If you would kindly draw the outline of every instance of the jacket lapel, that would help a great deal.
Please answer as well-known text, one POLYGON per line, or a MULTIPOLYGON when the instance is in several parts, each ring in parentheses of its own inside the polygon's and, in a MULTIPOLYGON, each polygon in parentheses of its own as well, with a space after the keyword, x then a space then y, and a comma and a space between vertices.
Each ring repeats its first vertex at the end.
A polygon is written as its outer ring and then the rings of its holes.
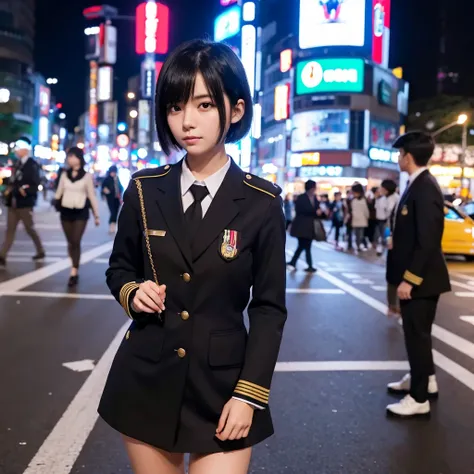
POLYGON ((239 208, 235 201, 244 198, 243 185, 243 171, 231 160, 231 165, 200 226, 192 245, 192 255, 193 261, 196 261, 205 251, 218 235, 224 231, 229 223, 234 219, 239 212, 239 208))
POLYGON ((164 195, 160 195, 157 201, 169 229, 188 265, 192 268, 192 263, 191 248, 187 233, 184 217, 181 192, 181 184, 180 182, 182 161, 175 166, 173 166, 168 176, 164 179, 158 180, 158 187, 164 195))

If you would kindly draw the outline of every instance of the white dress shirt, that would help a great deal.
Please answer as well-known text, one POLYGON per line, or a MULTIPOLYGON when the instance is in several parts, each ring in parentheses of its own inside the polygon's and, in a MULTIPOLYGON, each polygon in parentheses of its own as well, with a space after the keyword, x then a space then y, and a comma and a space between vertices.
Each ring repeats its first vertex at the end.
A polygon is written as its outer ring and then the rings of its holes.
MULTIPOLYGON (((193 184, 207 187, 209 194, 205 197, 201 203, 202 209, 202 213, 203 219, 207 212, 223 181, 231 165, 231 161, 229 158, 226 164, 215 173, 206 178, 202 181, 198 181, 194 176, 189 168, 185 158, 182 163, 181 184, 181 188, 183 211, 185 212, 191 205, 195 201, 190 189, 193 184)), ((258 409, 263 409, 265 408, 253 403, 234 396, 231 398, 233 398, 249 404, 258 409)))
POLYGON ((190 187, 194 184, 208 187, 209 194, 205 197, 201 203, 203 219, 207 212, 225 177, 231 165, 231 161, 229 158, 225 165, 216 172, 202 181, 198 181, 194 176, 189 168, 185 159, 184 159, 182 164, 181 183, 181 188, 183 211, 184 213, 193 204, 194 200, 190 187))
POLYGON ((427 167, 422 167, 420 168, 409 176, 409 179, 407 187, 408 189, 412 184, 422 173, 428 169, 427 167))

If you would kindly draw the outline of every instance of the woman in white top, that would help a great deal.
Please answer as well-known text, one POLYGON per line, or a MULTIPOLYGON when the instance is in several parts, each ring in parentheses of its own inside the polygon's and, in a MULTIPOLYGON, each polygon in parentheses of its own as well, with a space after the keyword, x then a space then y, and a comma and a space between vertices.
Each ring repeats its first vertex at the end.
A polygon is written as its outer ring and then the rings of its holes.
POLYGON ((368 204, 364 194, 364 190, 361 184, 353 184, 352 189, 354 196, 351 202, 351 207, 352 227, 355 233, 357 249, 360 250, 363 243, 366 250, 367 248, 367 243, 365 237, 365 231, 368 226, 370 214, 368 204))
POLYGON ((71 147, 67 154, 67 161, 68 169, 62 173, 56 193, 55 198, 59 205, 62 226, 68 243, 68 249, 72 264, 71 272, 68 284, 69 287, 75 286, 78 281, 78 270, 80 261, 81 247, 81 242, 89 217, 89 207, 91 207, 94 215, 96 227, 100 225, 98 209, 98 203, 96 197, 92 175, 85 171, 85 163, 83 151, 76 147, 71 147))

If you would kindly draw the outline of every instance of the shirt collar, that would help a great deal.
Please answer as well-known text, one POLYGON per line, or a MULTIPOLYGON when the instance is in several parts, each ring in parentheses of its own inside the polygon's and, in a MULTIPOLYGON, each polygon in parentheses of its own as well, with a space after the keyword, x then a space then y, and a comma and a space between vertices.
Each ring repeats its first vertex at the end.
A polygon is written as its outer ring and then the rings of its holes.
POLYGON ((428 169, 427 167, 422 167, 409 176, 409 179, 410 185, 414 182, 417 177, 421 175, 424 171, 428 169))
POLYGON ((230 167, 231 163, 230 159, 228 159, 227 163, 215 173, 209 176, 203 181, 198 181, 194 176, 189 168, 187 164, 186 159, 184 159, 182 164, 181 183, 181 191, 182 197, 188 192, 192 185, 196 183, 203 184, 206 186, 212 199, 214 198, 222 183, 230 167))

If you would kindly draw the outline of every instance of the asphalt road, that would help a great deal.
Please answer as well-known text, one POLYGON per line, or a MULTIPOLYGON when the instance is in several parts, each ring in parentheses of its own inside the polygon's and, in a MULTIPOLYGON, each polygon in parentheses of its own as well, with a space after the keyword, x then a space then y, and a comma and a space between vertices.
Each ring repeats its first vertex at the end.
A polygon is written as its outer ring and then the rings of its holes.
MULTIPOLYGON (((399 421, 385 418, 385 406, 394 399, 385 392, 386 383, 401 378, 407 367, 400 324, 385 317, 385 287, 383 262, 370 254, 356 256, 334 251, 329 244, 315 244, 313 254, 319 273, 309 276, 304 273, 305 264, 300 260, 297 272, 288 272, 287 301, 289 316, 271 394, 271 404, 277 434, 254 449, 251 472, 278 474, 474 474, 474 265, 459 261, 449 261, 454 292, 442 297, 434 331, 434 351, 440 387, 440 399, 432 405, 432 419, 399 421)), ((107 234, 107 211, 103 208, 103 224, 95 229, 90 221, 85 237, 80 282, 76 290, 67 290, 68 266, 65 241, 59 226, 57 214, 46 205, 40 205, 36 215, 37 226, 48 251, 44 263, 32 263, 33 247, 27 235, 20 228, 6 268, 0 270, 0 474, 106 474, 131 473, 119 436, 96 417, 96 406, 110 364, 128 319, 108 292, 103 278, 112 241, 107 234)), ((4 216, 0 216, 0 237, 5 231, 4 216)), ((289 237, 288 250, 290 255, 295 244, 289 237)))

